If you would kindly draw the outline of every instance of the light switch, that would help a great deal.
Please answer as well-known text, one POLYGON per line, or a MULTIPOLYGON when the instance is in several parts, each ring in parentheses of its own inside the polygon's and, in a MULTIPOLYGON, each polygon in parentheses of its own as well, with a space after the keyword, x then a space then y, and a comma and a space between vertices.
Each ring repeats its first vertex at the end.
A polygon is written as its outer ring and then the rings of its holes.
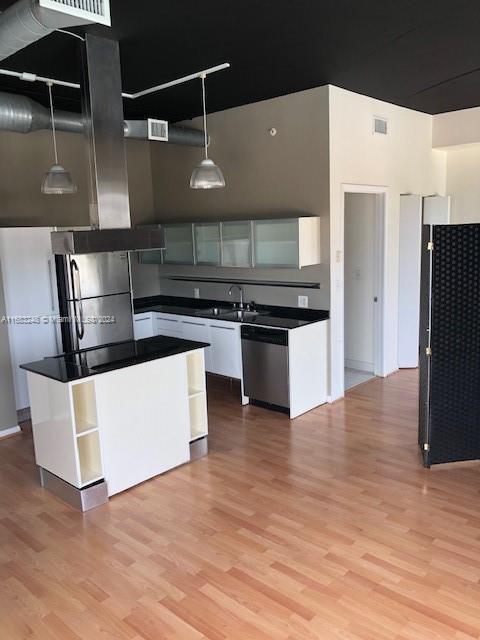
POLYGON ((199 297, 200 299, 200 289, 197 287, 195 287, 194 290, 194 298, 198 299, 199 297))

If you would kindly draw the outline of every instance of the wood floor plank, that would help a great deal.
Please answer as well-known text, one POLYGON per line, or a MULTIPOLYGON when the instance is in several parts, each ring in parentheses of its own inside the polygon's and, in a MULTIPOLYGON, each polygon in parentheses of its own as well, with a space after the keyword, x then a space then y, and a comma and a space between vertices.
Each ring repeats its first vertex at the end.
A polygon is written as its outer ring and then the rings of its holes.
POLYGON ((210 455, 158 477, 113 498, 109 504, 85 514, 77 513, 39 487, 29 432, 0 442, 0 637, 14 640, 294 640, 480 640, 480 462, 423 469, 417 450, 417 372, 403 371, 384 379, 374 379, 349 392, 345 400, 316 409, 292 422, 283 414, 239 404, 238 388, 219 378, 209 379, 210 455))

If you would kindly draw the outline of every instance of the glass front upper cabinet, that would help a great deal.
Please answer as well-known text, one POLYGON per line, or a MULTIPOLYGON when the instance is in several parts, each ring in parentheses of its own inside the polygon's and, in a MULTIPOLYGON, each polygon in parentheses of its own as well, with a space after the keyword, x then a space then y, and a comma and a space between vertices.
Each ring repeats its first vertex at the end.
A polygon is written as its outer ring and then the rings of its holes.
POLYGON ((212 265, 216 266, 220 264, 221 259, 220 238, 220 223, 214 222, 206 222, 204 223, 195 223, 194 228, 195 248, 196 264, 201 265, 212 265))
POLYGON ((222 266, 247 267, 252 267, 252 228, 251 221, 231 221, 231 222, 221 222, 222 250, 222 266))
POLYGON ((165 247, 163 255, 163 264, 183 264, 187 265, 194 264, 193 228, 193 224, 167 224, 165 227, 165 247))
POLYGON ((151 250, 139 251, 137 252, 138 262, 142 264, 162 264, 162 250, 158 249, 153 249, 155 250, 151 250))
POLYGON ((275 220, 257 220, 253 222, 254 250, 254 265, 257 267, 284 267, 299 268, 299 223, 298 219, 277 219, 275 220))

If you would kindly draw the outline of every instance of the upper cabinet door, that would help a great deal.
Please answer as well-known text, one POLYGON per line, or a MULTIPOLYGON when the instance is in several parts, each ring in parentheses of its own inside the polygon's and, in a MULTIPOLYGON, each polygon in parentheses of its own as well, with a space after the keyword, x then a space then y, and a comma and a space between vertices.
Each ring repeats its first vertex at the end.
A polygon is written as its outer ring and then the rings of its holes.
POLYGON ((231 222, 221 222, 222 249, 222 257, 221 262, 222 266, 252 267, 252 228, 251 221, 233 221, 231 222))
POLYGON ((193 226, 190 222, 189 224, 169 224, 165 225, 165 248, 163 258, 163 264, 183 264, 187 265, 194 264, 193 228, 193 226))
POLYGON ((220 223, 212 222, 207 222, 203 223, 194 223, 195 250, 196 264, 201 265, 212 265, 216 266, 220 264, 221 257, 220 242, 220 223))
POLYGON ((254 221, 254 263, 256 267, 285 267, 298 268, 300 263, 299 258, 299 230, 298 219, 278 219, 276 220, 260 220, 254 221))
POLYGON ((162 264, 162 256, 163 250, 159 249, 154 249, 152 250, 137 251, 137 258, 139 263, 144 264, 162 264))

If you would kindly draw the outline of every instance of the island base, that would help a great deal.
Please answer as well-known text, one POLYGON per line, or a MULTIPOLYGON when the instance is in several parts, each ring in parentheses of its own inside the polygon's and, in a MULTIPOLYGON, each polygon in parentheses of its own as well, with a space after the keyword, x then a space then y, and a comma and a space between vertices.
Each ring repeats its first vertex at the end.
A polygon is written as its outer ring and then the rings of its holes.
POLYGON ((209 437, 205 436, 190 442, 190 461, 196 460, 208 454, 208 438, 209 437))
POLYGON ((84 512, 107 503, 109 499, 108 494, 107 484, 105 480, 101 480, 89 486, 80 489, 74 486, 43 468, 39 466, 40 474, 40 482, 43 487, 60 499, 79 511, 84 512))

